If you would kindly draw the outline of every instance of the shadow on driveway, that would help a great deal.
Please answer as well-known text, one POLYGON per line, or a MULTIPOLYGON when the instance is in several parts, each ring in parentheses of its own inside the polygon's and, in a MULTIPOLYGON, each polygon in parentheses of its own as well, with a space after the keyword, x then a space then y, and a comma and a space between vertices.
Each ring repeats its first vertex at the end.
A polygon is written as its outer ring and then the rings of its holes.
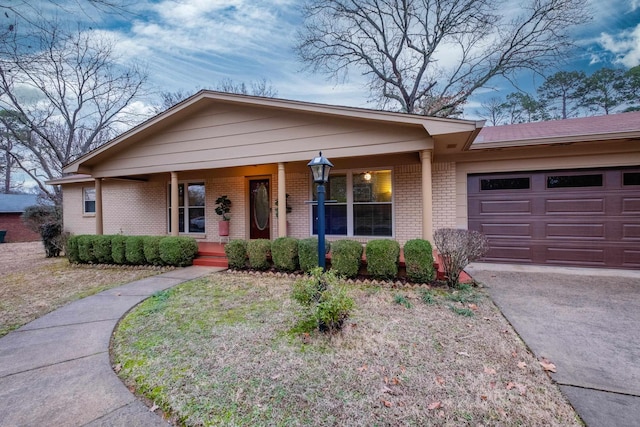
POLYGON ((473 278, 485 285, 491 297, 521 337, 538 358, 545 357, 556 365, 558 371, 551 376, 588 426, 635 426, 640 424, 640 271, 627 271, 510 266, 504 265, 475 263, 467 269, 473 278))

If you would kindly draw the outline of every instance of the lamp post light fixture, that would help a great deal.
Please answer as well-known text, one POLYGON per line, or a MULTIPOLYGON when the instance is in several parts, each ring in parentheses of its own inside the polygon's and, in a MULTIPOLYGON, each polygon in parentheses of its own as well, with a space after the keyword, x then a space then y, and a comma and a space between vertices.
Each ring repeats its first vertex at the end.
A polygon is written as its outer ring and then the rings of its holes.
POLYGON ((319 156, 312 159, 308 164, 311 170, 315 184, 318 184, 317 189, 317 199, 318 207, 317 211, 318 217, 318 266, 324 270, 326 269, 325 256, 325 189, 324 184, 328 183, 330 170, 333 164, 319 152, 319 156))

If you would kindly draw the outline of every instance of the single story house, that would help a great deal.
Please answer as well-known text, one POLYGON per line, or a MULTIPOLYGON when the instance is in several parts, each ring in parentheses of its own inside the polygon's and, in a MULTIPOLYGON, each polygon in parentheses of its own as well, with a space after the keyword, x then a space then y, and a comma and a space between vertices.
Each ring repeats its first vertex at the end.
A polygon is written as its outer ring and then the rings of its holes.
POLYGON ((4 239, 0 239, 0 242, 4 241, 5 243, 37 241, 40 240, 39 234, 34 232, 25 226, 21 218, 26 208, 37 204, 37 195, 29 194, 0 194, 0 232, 5 231, 4 239))
POLYGON ((487 234, 492 248, 486 259, 491 261, 640 269, 640 113, 484 128, 483 122, 440 118, 223 93, 204 90, 64 167, 65 177, 49 182, 63 186, 65 230, 74 233, 115 233, 148 235, 183 234, 205 241, 219 241, 215 200, 225 194, 232 200, 230 238, 254 239, 287 236, 302 238, 316 234, 316 207, 313 203, 314 189, 307 163, 321 151, 334 164, 327 187, 326 230, 329 239, 349 238, 365 242, 373 238, 394 238, 402 244, 412 238, 432 239, 434 229, 446 227, 471 228, 487 234))

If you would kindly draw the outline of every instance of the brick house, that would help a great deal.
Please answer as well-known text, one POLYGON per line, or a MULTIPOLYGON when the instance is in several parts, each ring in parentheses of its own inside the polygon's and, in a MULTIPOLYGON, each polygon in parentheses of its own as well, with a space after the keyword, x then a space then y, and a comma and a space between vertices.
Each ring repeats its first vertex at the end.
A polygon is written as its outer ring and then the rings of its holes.
POLYGON ((0 230, 5 230, 6 234, 4 240, 7 243, 36 241, 40 240, 40 236, 26 227, 20 217, 28 206, 32 206, 37 204, 37 195, 25 194, 0 194, 0 230))
POLYGON ((226 194, 232 201, 230 238, 274 238, 287 235, 302 238, 315 234, 314 190, 307 163, 321 151, 334 165, 327 188, 327 198, 337 201, 327 206, 326 218, 328 239, 350 238, 365 242, 373 238, 394 238, 402 244, 412 238, 432 239, 433 230, 444 227, 473 228, 488 234, 492 247, 487 260, 525 263, 640 268, 640 205, 638 177, 640 173, 640 113, 483 129, 483 122, 439 118, 222 93, 204 90, 64 167, 65 177, 49 183, 63 186, 65 230, 74 233, 115 233, 147 235, 186 234, 202 241, 218 241, 217 216, 214 211, 216 198, 226 194), (276 203, 291 206, 291 213, 276 215, 276 203))

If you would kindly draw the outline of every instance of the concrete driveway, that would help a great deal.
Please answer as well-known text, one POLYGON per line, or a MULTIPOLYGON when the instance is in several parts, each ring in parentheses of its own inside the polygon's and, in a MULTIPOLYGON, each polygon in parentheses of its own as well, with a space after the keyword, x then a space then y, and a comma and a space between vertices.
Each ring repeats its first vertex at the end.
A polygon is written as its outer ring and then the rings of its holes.
POLYGON ((493 300, 536 356, 547 358, 557 366, 557 372, 552 376, 588 427, 633 426, 640 425, 640 271, 626 271, 541 267, 531 267, 476 263, 466 269, 475 279, 484 283, 493 300))

